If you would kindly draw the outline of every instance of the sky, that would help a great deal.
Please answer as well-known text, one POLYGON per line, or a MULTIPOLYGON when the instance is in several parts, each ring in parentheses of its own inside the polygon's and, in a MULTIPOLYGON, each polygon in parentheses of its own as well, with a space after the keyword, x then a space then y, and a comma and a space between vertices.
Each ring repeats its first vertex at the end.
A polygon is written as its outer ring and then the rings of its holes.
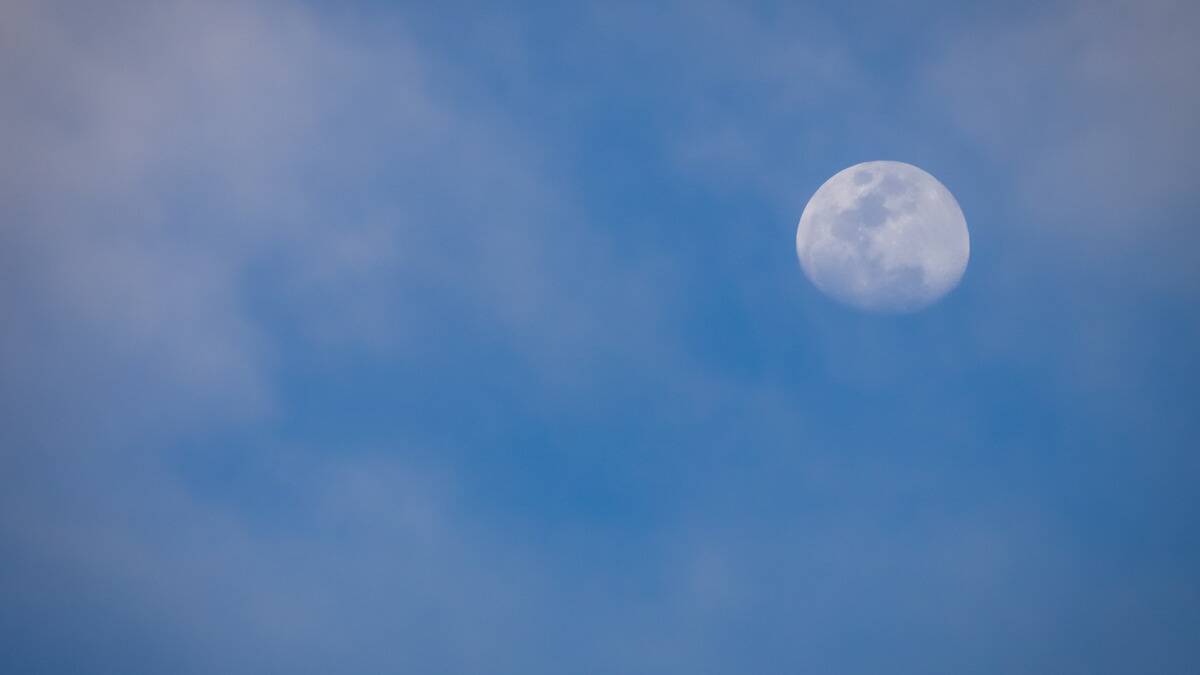
POLYGON ((507 3, 274 0, 2 0, 0 39, 0 671, 27 673, 547 673, 1191 673, 1200 657, 1200 409, 1200 192, 1200 6, 1193 2, 885 3, 661 2, 507 3), (971 232, 971 260, 959 288, 928 310, 896 317, 861 313, 827 299, 802 275, 794 248, 795 227, 808 198, 834 172, 869 159, 905 161, 931 172, 957 197, 971 232))

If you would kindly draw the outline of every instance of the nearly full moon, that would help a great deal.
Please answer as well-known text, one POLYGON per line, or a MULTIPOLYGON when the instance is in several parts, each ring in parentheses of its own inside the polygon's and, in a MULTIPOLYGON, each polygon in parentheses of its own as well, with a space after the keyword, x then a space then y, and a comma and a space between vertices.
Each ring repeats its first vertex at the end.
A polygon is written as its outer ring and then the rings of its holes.
POLYGON ((871 161, 848 167, 827 180, 810 199, 801 216, 796 237, 796 251, 805 274, 823 293, 861 310, 896 313, 916 311, 934 303, 957 286, 968 264, 970 244, 968 230, 962 210, 949 190, 930 174, 910 164, 893 161, 871 161))

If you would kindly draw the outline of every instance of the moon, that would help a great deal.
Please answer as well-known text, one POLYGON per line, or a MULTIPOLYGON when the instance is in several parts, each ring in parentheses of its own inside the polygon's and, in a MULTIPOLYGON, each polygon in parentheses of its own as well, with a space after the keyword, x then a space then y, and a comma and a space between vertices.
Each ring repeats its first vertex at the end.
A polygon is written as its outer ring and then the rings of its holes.
POLYGON ((913 312, 932 305, 956 287, 965 272, 970 252, 969 234, 963 212, 949 190, 932 175, 913 165, 896 161, 870 161, 845 168, 826 181, 809 200, 800 219, 796 236, 796 250, 804 273, 819 290, 839 301, 865 311, 891 313, 913 312))

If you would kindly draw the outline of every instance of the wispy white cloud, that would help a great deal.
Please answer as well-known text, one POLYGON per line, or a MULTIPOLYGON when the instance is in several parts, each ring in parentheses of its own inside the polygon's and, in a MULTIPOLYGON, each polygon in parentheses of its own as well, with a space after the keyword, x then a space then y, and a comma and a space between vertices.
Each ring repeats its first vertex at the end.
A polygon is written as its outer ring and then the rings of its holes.
MULTIPOLYGON (((0 23, 0 144, 13 149, 0 163, 0 307, 0 446, 0 584, 6 592, 0 632, 40 641, 70 633, 76 650, 34 647, 28 653, 149 670, 286 671, 555 672, 585 663, 596 672, 726 672, 753 667, 833 672, 849 663, 880 671, 897 655, 959 671, 983 653, 1016 670, 1060 670, 1073 645, 1014 655, 987 640, 1000 633, 1028 645, 1080 617, 1082 585, 1115 585, 1119 574, 1079 568, 1089 551, 1072 549, 1057 521, 1019 488, 949 514, 962 467, 930 467, 927 459, 867 453, 865 427, 909 431, 908 417, 928 422, 922 442, 958 447, 962 463, 983 462, 971 400, 928 410, 927 367, 957 376, 1010 336, 951 335, 944 317, 904 331, 827 315, 796 299, 796 313, 759 302, 799 283, 787 217, 754 231, 706 220, 732 271, 721 289, 757 328, 746 373, 708 366, 681 338, 689 309, 665 301, 703 292, 685 284, 704 262, 671 253, 692 230, 656 249, 620 250, 574 203, 558 156, 481 82, 392 17, 381 23, 290 2, 109 3, 105 9, 17 0, 0 23), (559 412, 585 421, 560 435, 585 446, 592 431, 604 446, 560 449, 601 474, 608 445, 635 436, 617 474, 667 502, 640 531, 549 532, 543 523, 485 513, 453 460, 421 463, 417 447, 293 447, 259 425, 250 450, 215 478, 179 470, 187 452, 165 450, 188 424, 218 436, 236 419, 260 419, 277 405, 278 363, 367 351, 372 365, 419 360, 471 329, 516 361, 529 388, 496 396, 536 398, 536 424, 551 426, 559 412), (879 399, 902 388, 911 401, 886 405, 890 419, 854 407, 843 420, 816 420, 818 395, 879 399), (961 640, 937 656, 906 651, 950 634, 961 640), (794 384, 814 378, 831 388, 802 401, 794 384), (806 372, 788 357, 800 341, 815 354, 806 372), (862 651, 856 637, 887 647, 862 651)), ((607 6, 589 18, 662 71, 642 73, 678 122, 658 141, 683 174, 770 201, 761 210, 799 216, 798 173, 816 182, 834 168, 810 160, 866 128, 864 146, 888 136, 885 116, 858 111, 865 127, 807 126, 810 113, 852 101, 882 111, 857 49, 819 16, 756 14, 726 3, 675 6, 664 16, 607 6)), ((952 102, 965 137, 1018 166, 1091 161, 1142 149, 1036 145, 1028 156, 1010 148, 1040 117, 1022 105, 994 117, 972 99, 1029 87, 1016 71, 989 85, 969 80, 1021 50, 1062 51, 1048 36, 1059 30, 1149 58, 1108 61, 1102 48, 1051 78, 1092 72, 1097 131, 1143 114, 1168 131, 1139 131, 1165 167, 1188 168, 1165 139, 1194 132, 1192 120, 1152 102, 1189 83, 1162 69, 1193 54, 1174 32, 1160 45, 1105 18, 1049 12, 1049 30, 1018 23, 984 36, 980 52, 930 49, 953 64, 916 72, 952 102), (1147 93, 1141 102, 1113 103, 1128 86, 1147 93)), ((1187 618, 1193 585, 1180 573, 1139 577, 1118 600, 1092 599, 1073 639, 1092 644, 1129 616, 1187 618)), ((517 86, 537 89, 520 25, 487 23, 507 75, 517 86)), ((1117 185, 1121 176, 1104 174, 1079 185, 1117 185)), ((1009 299, 1030 289, 1023 281, 994 294, 1009 299)), ((1064 100, 1054 119, 1066 129, 1072 117, 1064 100)), ((1142 654, 1155 636, 1132 632, 1142 654)), ((900 116, 911 132, 917 103, 900 116)))
POLYGON ((1200 135, 1200 87, 1191 73, 1200 53, 1191 31, 1200 19, 1194 3, 1159 0, 1146 2, 1061 3, 995 22, 949 42, 926 73, 925 90, 947 113, 968 140, 982 145, 990 156, 1010 167, 1032 221, 1011 223, 1014 228, 1029 226, 1043 237, 1068 239, 1075 253, 1108 259, 1165 254, 1149 273, 1178 272, 1178 265, 1189 265, 1169 251, 1193 242, 1193 228, 1184 226, 1171 210, 1192 200, 1192 178, 1200 168, 1193 146, 1200 135))
MULTIPOLYGON (((624 284, 593 285, 588 271, 611 264, 605 245, 572 210, 549 172, 538 166, 537 152, 500 110, 485 110, 445 83, 465 80, 450 64, 418 46, 398 24, 383 30, 350 20, 332 19, 294 3, 123 3, 93 15, 67 3, 15 3, 4 26, 5 98, 3 137, 13 159, 0 168, 0 189, 6 195, 4 245, 7 266, 18 278, 4 301, 14 318, 3 329, 11 360, 55 371, 65 348, 92 364, 109 364, 88 390, 142 376, 134 390, 162 387, 237 410, 267 409, 272 399, 269 372, 280 337, 258 315, 263 309, 287 318, 302 337, 394 352, 422 337, 419 326, 447 311, 475 316, 538 361, 598 327, 587 302, 605 302, 595 292, 646 295, 624 284), (54 332, 62 337, 62 345, 38 338, 54 332)), ((65 370, 58 379, 68 390, 79 386, 65 370)))

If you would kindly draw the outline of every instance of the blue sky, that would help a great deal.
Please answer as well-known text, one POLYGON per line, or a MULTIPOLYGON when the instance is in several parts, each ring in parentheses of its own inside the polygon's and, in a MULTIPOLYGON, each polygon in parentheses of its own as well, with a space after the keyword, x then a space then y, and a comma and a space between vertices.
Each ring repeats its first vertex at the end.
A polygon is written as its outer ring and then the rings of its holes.
POLYGON ((1200 14, 1191 2, 854 4, 840 9, 787 3, 676 2, 508 5, 261 0, 82 3, 15 0, 0 10, 0 269, 0 668, 6 672, 815 673, 1187 673, 1200 656, 1200 504, 1196 499, 1200 322, 1197 264, 1200 14), (930 310, 897 318, 856 313, 825 298, 800 273, 792 241, 803 204, 828 176, 874 158, 912 162, 938 177, 957 197, 972 233, 972 260, 960 287, 930 310))

